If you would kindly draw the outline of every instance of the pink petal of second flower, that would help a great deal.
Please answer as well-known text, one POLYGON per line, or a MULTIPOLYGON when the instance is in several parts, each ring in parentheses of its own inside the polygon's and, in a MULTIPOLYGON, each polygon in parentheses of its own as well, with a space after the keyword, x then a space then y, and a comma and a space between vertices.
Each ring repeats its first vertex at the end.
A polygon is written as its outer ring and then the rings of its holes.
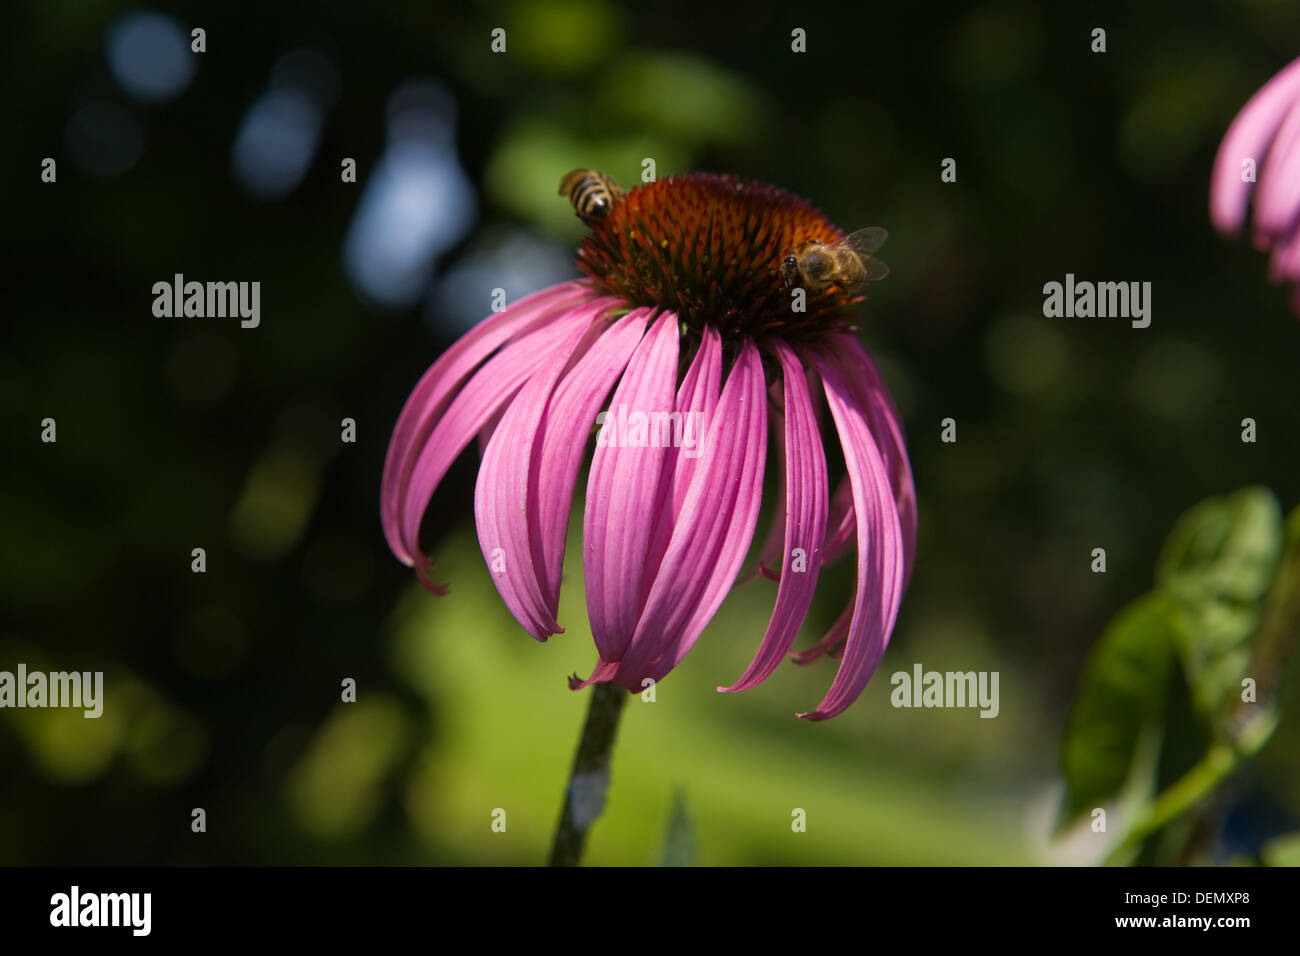
POLYGON ((1300 94, 1296 99, 1272 142, 1261 168, 1253 205, 1252 231, 1256 245, 1262 248, 1290 235, 1294 230, 1300 208, 1300 94))
POLYGON ((1281 283, 1288 280, 1293 281, 1300 278, 1300 229, 1297 229, 1274 248, 1269 260, 1269 280, 1274 283, 1281 283))
POLYGON ((786 517, 780 581, 774 610, 768 629, 752 662, 739 680, 729 687, 719 687, 719 691, 742 691, 752 688, 767 678, 781 662, 791 646, 809 610, 819 575, 826 532, 829 494, 826 461, 814 408, 803 367, 788 346, 777 344, 775 350, 782 366, 785 393, 785 477, 786 517), (805 568, 792 571, 792 556, 797 548, 804 553, 805 568))
POLYGON ((1258 177, 1270 144, 1288 112, 1300 95, 1300 59, 1296 59, 1275 76, 1252 97, 1240 111, 1228 129, 1217 153, 1211 179, 1210 213, 1212 222, 1219 231, 1230 235, 1238 233, 1244 223, 1253 183, 1242 181, 1243 160, 1254 160, 1258 177))

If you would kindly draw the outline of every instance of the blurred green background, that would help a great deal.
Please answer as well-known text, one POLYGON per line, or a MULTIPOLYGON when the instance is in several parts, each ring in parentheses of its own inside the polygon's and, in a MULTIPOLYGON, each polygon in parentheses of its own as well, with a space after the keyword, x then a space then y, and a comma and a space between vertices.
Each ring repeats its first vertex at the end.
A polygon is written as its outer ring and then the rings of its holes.
MULTIPOLYGON (((874 287, 860 326, 904 413, 921 508, 920 554, 896 632, 878 676, 845 716, 817 726, 796 720, 829 686, 834 662, 782 668, 761 688, 735 697, 712 690, 740 675, 760 641, 776 587, 753 581, 736 593, 651 703, 629 701, 607 806, 589 844, 589 863, 963 864, 1086 861, 1087 849, 1047 840, 1060 792, 1058 740, 1083 659, 1111 614, 1150 587, 1157 550, 1175 517, 1200 499, 1251 483, 1272 487, 1286 509, 1300 501, 1300 415, 1294 366, 1300 329, 1255 251, 1216 238, 1206 218, 1209 169, 1219 137, 1242 102, 1300 50, 1300 8, 1282 1, 1208 4, 1195 22, 1173 1, 1081 9, 1043 4, 800 6, 759 1, 727 13, 680 1, 635 9, 596 0, 495 3, 101 3, 26 3, 9 12, 0 45, 11 106, 2 150, 9 277, 0 370, 4 463, 0 486, 0 666, 105 671, 108 701, 98 722, 68 711, 0 711, 0 863, 537 863, 544 860, 586 702, 564 679, 593 665, 574 530, 560 620, 569 632, 539 646, 511 619, 492 587, 472 530, 473 461, 465 457, 435 500, 436 576, 453 590, 433 599, 387 551, 378 524, 378 482, 391 425, 417 376, 506 286, 512 299, 570 275, 581 227, 554 186, 570 167, 599 167, 631 186, 650 156, 660 176, 701 168, 761 179, 802 193, 846 229, 886 225, 890 280, 874 287), (234 319, 155 319, 151 286, 179 272, 198 280, 261 280, 261 327, 244 331, 234 319), (1001 714, 891 708, 889 673, 926 669, 1000 671, 1001 714), (1042 317, 1042 285, 1065 276, 1153 283, 1153 323, 1042 317), (207 52, 182 59, 177 88, 132 86, 126 28, 136 10, 162 10, 182 37, 202 26, 207 52), (432 239, 384 205, 382 176, 413 154, 441 226, 432 239), (384 259, 365 255, 391 248, 408 257, 410 293, 385 301, 384 259), (957 419, 958 442, 940 443, 940 420, 957 419), (44 156, 58 160, 57 184, 39 181, 44 156), (1107 548, 1107 574, 1089 572, 1094 547, 1107 548), (207 810, 208 833, 190 833, 193 807, 207 810), (269 89, 302 93, 254 111, 269 89), (808 53, 789 52, 793 28, 807 30, 808 53), (193 547, 207 549, 207 573, 190 573, 193 547), (341 418, 356 419, 357 442, 339 442, 341 418), (44 417, 57 419, 58 443, 40 442, 44 417), (957 183, 939 181, 943 158, 957 159, 957 183), (357 183, 340 182, 342 158, 357 160, 357 183), (1107 53, 1089 51, 1095 26, 1107 29, 1107 53), (1258 443, 1239 440, 1246 416, 1258 421, 1258 443), (339 702, 344 678, 357 680, 357 703, 339 702), (490 52, 495 27, 506 29, 507 53, 490 52), (791 832, 793 809, 807 810, 807 833, 791 832)), ((1235 799, 1219 856, 1248 852, 1300 821, 1300 730, 1294 708, 1235 799)), ((826 574, 806 637, 829 625, 847 597, 851 568, 826 574)))

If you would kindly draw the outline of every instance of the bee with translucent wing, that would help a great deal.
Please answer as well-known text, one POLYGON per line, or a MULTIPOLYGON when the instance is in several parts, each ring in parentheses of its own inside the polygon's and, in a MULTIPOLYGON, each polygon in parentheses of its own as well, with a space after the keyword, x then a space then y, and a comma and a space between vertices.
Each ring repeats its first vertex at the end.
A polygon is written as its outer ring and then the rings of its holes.
POLYGON ((805 241, 783 259, 780 268, 780 275, 787 288, 800 285, 814 295, 836 284, 847 294, 854 294, 868 282, 881 280, 889 274, 888 266, 873 255, 885 241, 888 234, 884 228, 874 226, 865 228, 828 243, 815 239, 805 241))

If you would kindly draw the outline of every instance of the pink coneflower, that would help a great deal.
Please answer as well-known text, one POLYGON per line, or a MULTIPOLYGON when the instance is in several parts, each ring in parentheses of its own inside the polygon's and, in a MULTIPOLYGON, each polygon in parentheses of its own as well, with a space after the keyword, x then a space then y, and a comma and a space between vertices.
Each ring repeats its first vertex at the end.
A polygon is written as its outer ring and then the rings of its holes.
POLYGON ((610 681, 636 692, 661 679, 684 658, 735 582, 751 544, 760 508, 769 424, 775 437, 783 490, 762 568, 779 581, 770 625, 751 664, 728 691, 749 689, 764 680, 787 655, 808 612, 822 565, 857 546, 857 586, 839 622, 800 661, 829 652, 842 658, 833 685, 809 719, 835 717, 859 695, 884 654, 910 570, 916 535, 915 493, 898 415, 872 362, 852 333, 847 309, 863 300, 835 285, 806 291, 807 311, 795 312, 780 270, 782 259, 809 238, 829 242, 843 234, 814 207, 786 191, 721 175, 695 173, 644 185, 621 197, 583 242, 578 263, 587 277, 543 290, 484 320, 449 349, 423 376, 401 412, 388 450, 382 488, 382 521, 391 550, 437 592, 417 535, 431 497, 453 460, 477 437, 484 445, 474 501, 480 547, 502 597, 520 624, 540 642, 561 631, 557 616, 565 535, 577 478, 598 413, 631 413, 624 435, 595 443, 587 485, 582 547, 589 618, 599 658, 591 676, 570 686, 610 681), (825 407, 838 438, 847 475, 832 496, 821 430, 825 407), (703 423, 694 452, 668 435, 682 421, 703 423))
MULTIPOLYGON (((1248 206, 1253 210, 1251 230, 1254 243, 1260 250, 1272 250, 1269 270, 1271 282, 1300 282, 1300 58, 1281 71, 1252 97, 1232 122, 1217 154, 1211 184, 1211 219, 1218 230, 1232 237, 1240 233, 1246 221, 1248 206)), ((1300 283, 1292 289, 1292 307, 1300 313, 1300 283)))

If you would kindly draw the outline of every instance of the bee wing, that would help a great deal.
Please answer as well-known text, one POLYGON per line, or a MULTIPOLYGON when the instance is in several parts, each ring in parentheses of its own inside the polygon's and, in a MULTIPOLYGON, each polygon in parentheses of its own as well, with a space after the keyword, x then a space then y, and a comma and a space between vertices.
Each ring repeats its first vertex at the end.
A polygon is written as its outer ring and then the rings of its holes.
POLYGON ((859 257, 866 272, 865 282, 879 281, 888 275, 889 269, 885 263, 872 255, 885 241, 888 234, 883 227, 868 227, 845 236, 831 243, 828 247, 849 248, 859 257))
POLYGON ((866 282, 878 281, 886 277, 889 273, 889 268, 886 263, 877 258, 872 257, 862 259, 863 264, 866 271, 866 282))
POLYGON ((835 246, 847 246, 863 257, 874 254, 886 241, 888 234, 884 228, 872 226, 862 229, 845 236, 831 244, 835 246))

